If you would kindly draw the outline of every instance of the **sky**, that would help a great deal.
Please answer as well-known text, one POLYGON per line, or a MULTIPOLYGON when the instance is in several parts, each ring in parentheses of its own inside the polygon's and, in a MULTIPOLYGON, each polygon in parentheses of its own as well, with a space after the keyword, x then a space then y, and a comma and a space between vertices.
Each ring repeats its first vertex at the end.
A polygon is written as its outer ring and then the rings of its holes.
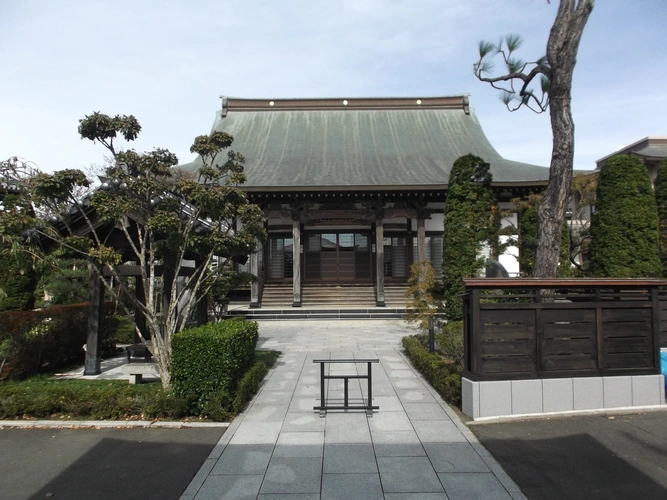
MULTIPOLYGON (((222 96, 254 98, 334 97, 419 97, 470 94, 470 103, 491 143, 507 159, 548 166, 551 154, 550 116, 525 110, 509 113, 491 86, 476 79, 472 71, 480 40, 496 41, 506 34, 520 34, 525 41, 517 56, 532 61, 545 54, 548 35, 558 8, 558 0, 319 0, 133 0, 0 0, 0 160, 16 155, 46 171, 103 165, 106 152, 101 145, 81 140, 77 133, 78 120, 93 112, 135 115, 143 126, 142 134, 131 146, 141 152, 158 146, 172 150, 183 164, 194 159, 189 149, 194 137, 209 132, 222 96)), ((574 73, 572 110, 576 128, 574 169, 593 169, 596 160, 646 136, 667 136, 667 0, 598 0, 584 32, 574 73)))

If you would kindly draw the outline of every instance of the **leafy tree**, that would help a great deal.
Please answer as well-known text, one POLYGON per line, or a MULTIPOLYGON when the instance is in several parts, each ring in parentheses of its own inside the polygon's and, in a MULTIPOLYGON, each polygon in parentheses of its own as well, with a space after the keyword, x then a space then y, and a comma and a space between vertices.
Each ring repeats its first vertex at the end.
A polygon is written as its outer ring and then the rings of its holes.
POLYGON ((667 276, 667 159, 660 163, 655 184, 655 195, 658 213, 659 225, 659 246, 661 265, 662 263, 663 276, 667 276))
POLYGON ((30 179, 30 197, 38 213, 50 214, 52 226, 45 227, 35 217, 28 232, 23 231, 23 241, 29 244, 34 240, 51 240, 69 253, 87 261, 93 273, 100 275, 105 271, 113 276, 117 289, 104 279, 105 285, 132 321, 137 334, 142 335, 127 300, 143 313, 152 342, 151 347, 165 389, 170 386, 171 337, 183 328, 198 300, 210 290, 229 268, 232 256, 249 254, 254 250, 257 239, 264 236, 262 211, 250 202, 240 187, 245 181, 242 155, 230 150, 234 138, 219 131, 197 137, 189 151, 201 155, 203 165, 194 177, 187 177, 172 170, 179 160, 165 148, 143 153, 119 149, 115 143, 120 136, 127 141, 135 140, 142 128, 133 116, 110 116, 97 112, 80 119, 79 132, 82 137, 101 144, 112 154, 113 162, 106 170, 101 187, 83 201, 74 195, 92 184, 81 170, 65 170, 49 174, 39 173, 30 179), (128 280, 122 279, 120 267, 128 259, 138 266, 146 298, 145 304, 133 295, 128 280), (107 239, 113 228, 121 232, 130 248, 124 256, 107 239), (81 237, 74 225, 78 221, 87 228, 89 237, 81 237), (194 267, 190 266, 185 281, 178 275, 193 260, 194 267), (126 300, 118 300, 122 294, 126 300))
POLYGON ((590 270, 594 276, 622 278, 639 277, 653 277, 662 275, 658 246, 658 217, 655 198, 647 171, 641 161, 631 156, 620 155, 609 159, 600 171, 597 190, 596 209, 591 221, 590 270))
POLYGON ((485 266, 485 259, 481 254, 484 245, 495 246, 499 228, 496 199, 491 187, 492 177, 489 164, 479 157, 469 154, 456 159, 449 178, 444 216, 443 251, 443 278, 446 315, 449 321, 461 320, 463 316, 462 301, 458 296, 465 292, 461 282, 462 278, 478 276, 485 266))
POLYGON ((553 144, 548 185, 538 209, 538 230, 534 269, 534 275, 538 277, 552 277, 557 275, 561 244, 562 226, 570 195, 574 153, 574 124, 571 112, 571 97, 572 77, 579 45, 583 31, 594 5, 594 0, 560 0, 558 11, 547 42, 546 55, 532 62, 524 62, 515 55, 523 40, 517 35, 509 35, 497 44, 485 41, 479 43, 479 59, 474 65, 474 74, 481 81, 490 83, 493 87, 500 90, 500 97, 511 112, 525 106, 539 113, 549 109, 553 136, 553 144), (493 65, 489 59, 500 54, 507 73, 495 77, 492 73, 493 65), (540 90, 535 90, 531 87, 537 81, 540 90))
POLYGON ((43 275, 38 288, 44 291, 49 303, 55 305, 61 305, 76 304, 88 301, 89 270, 87 261, 78 259, 60 259, 56 268, 50 273, 43 275))

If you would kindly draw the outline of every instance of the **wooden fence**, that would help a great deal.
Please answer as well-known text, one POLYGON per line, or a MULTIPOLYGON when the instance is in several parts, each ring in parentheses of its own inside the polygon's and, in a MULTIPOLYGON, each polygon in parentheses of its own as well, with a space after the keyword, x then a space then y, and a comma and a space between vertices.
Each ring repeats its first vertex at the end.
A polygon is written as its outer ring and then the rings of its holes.
POLYGON ((650 279, 499 279, 465 278, 464 317, 465 377, 471 380, 500 380, 592 376, 660 374, 660 342, 662 330, 663 346, 667 342, 667 297, 662 301, 658 288, 667 285, 667 281, 650 279))

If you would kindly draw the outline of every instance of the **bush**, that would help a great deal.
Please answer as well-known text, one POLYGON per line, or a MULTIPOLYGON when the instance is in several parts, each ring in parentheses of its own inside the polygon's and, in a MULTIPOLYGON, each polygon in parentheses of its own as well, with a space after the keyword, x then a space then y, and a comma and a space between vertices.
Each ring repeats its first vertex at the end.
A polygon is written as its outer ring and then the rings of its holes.
MULTIPOLYGON (((0 331, 0 344, 3 352, 0 353, 0 363, 5 359, 5 364, 0 374, 0 378, 20 379, 39 373, 51 372, 62 367, 77 363, 82 364, 85 357, 83 346, 87 342, 88 303, 63 306, 53 306, 47 310, 27 311, 12 311, 0 313, 0 323, 3 327, 0 331)), ((115 350, 110 340, 111 334, 116 328, 113 303, 105 303, 102 321, 101 341, 101 351, 103 356, 112 354, 115 350)))
POLYGON ((592 217, 590 231, 592 240, 590 246, 590 269, 594 277, 630 278, 635 277, 656 277, 662 274, 659 252, 658 216, 656 202, 648 172, 639 159, 625 155, 620 155, 610 159, 602 168, 599 175, 596 200, 596 210, 592 217))
POLYGON ((667 158, 660 163, 655 184, 655 195, 658 213, 659 223, 659 253, 662 266, 663 276, 667 276, 667 158))
POLYGON ((251 365, 255 357, 255 348, 258 338, 258 327, 256 322, 250 322, 235 318, 221 322, 207 324, 200 327, 188 329, 178 333, 172 339, 171 379, 174 395, 191 400, 199 411, 203 409, 208 399, 226 394, 233 394, 243 374, 251 365))
POLYGON ((0 273, 0 287, 7 296, 0 300, 0 311, 23 311, 32 309, 34 305, 35 299, 34 292, 37 285, 37 280, 36 275, 32 268, 26 270, 22 270, 12 255, 3 252, 4 248, 0 248, 0 269, 2 269, 2 273, 0 273))
POLYGON ((156 394, 162 391, 159 384, 130 385, 125 381, 91 381, 69 380, 50 380, 38 377, 24 382, 6 382, 0 385, 0 419, 27 418, 46 418, 58 415, 66 415, 73 418, 92 419, 116 419, 139 418, 146 407, 156 394))
POLYGON ((417 322, 419 327, 423 331, 428 331, 428 324, 429 320, 434 318, 443 311, 443 307, 441 297, 436 291, 438 284, 435 278, 435 270, 430 261, 420 261, 415 263, 410 267, 409 287, 405 294, 408 301, 407 307, 408 311, 405 317, 406 321, 411 322, 417 322))
POLYGON ((435 338, 443 357, 450 360, 455 363, 460 372, 464 366, 464 346, 463 321, 453 321, 444 325, 442 333, 438 334, 435 338))
POLYGON ((245 374, 239 383, 233 403, 233 409, 234 413, 239 413, 244 409, 246 404, 258 390, 260 384, 268 370, 264 362, 262 361, 257 361, 245 374))
POLYGON ((461 373, 454 363, 445 361, 439 354, 429 352, 415 335, 402 338, 402 343, 406 353, 415 366, 441 395, 447 401, 452 404, 459 406, 461 402, 461 373))
POLYGON ((456 159, 450 174, 444 215, 443 250, 443 277, 446 315, 449 320, 460 320, 463 316, 463 305, 460 297, 465 291, 461 282, 462 278, 478 276, 485 266, 485 258, 480 255, 485 243, 493 248, 497 246, 499 226, 498 213, 495 196, 491 187, 492 177, 489 164, 479 157, 469 154, 456 159))

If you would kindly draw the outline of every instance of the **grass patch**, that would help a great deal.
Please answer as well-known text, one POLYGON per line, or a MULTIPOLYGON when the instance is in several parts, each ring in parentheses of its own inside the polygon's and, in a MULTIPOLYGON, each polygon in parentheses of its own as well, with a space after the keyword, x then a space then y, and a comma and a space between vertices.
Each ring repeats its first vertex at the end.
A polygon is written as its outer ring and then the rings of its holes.
POLYGON ((100 380, 54 379, 39 375, 23 381, 6 381, 0 383, 0 419, 26 419, 161 420, 203 419, 224 422, 239 413, 256 392, 261 381, 280 355, 278 351, 256 351, 256 363, 250 367, 243 376, 234 394, 216 394, 210 400, 210 404, 199 414, 192 414, 190 401, 164 391, 158 382, 133 385, 123 380, 100 380))

